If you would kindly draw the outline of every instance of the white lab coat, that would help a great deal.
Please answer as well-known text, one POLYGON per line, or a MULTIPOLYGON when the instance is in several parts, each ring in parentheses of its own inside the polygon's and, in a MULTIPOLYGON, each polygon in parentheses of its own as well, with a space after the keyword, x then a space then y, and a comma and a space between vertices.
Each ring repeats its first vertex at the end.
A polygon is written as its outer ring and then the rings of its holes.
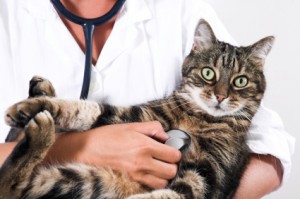
MULTIPOLYGON (((194 29, 199 19, 204 18, 210 23, 217 37, 221 40, 233 43, 234 41, 227 32, 211 8, 201 0, 127 0, 123 9, 117 20, 111 33, 92 72, 92 76, 89 99, 100 101, 116 105, 127 105, 140 103, 150 100, 161 98, 171 93, 180 81, 181 77, 181 65, 184 58, 190 51, 193 40, 194 29)), ((29 79, 36 74, 48 78, 53 83, 59 97, 66 98, 79 98, 82 83, 84 68, 84 54, 58 16, 49 0, 0 0, 0 58, 1 68, 0 81, 1 103, 0 108, 1 114, 11 104, 27 97, 29 79)), ((262 108, 254 119, 252 129, 249 135, 248 146, 253 152, 263 154, 272 154, 280 159, 284 168, 284 179, 289 175, 291 162, 290 158, 294 148, 294 139, 284 132, 280 118, 270 110, 262 108)), ((0 119, 0 142, 4 140, 8 127, 0 119)))

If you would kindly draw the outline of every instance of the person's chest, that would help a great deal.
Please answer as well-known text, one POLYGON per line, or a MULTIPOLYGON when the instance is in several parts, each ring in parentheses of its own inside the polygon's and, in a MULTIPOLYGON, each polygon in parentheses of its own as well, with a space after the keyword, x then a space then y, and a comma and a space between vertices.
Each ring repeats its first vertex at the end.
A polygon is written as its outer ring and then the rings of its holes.
MULTIPOLYGON (((107 103, 118 104, 122 105, 140 103, 145 101, 163 97, 171 92, 175 87, 180 78, 180 70, 182 59, 180 41, 176 41, 176 33, 167 37, 169 38, 162 38, 163 34, 159 28, 156 20, 150 18, 149 13, 143 14, 139 13, 139 21, 132 23, 130 17, 120 16, 102 50, 95 67, 93 67, 89 98, 97 100, 102 100, 107 103)), ((39 75, 48 78, 54 85, 57 90, 58 96, 66 98, 79 98, 80 91, 83 78, 84 68, 84 53, 72 36, 59 17, 54 17, 50 20, 43 20, 29 13, 24 13, 22 17, 26 23, 21 23, 11 28, 13 60, 18 88, 21 94, 27 95, 27 83, 33 75, 39 75)))

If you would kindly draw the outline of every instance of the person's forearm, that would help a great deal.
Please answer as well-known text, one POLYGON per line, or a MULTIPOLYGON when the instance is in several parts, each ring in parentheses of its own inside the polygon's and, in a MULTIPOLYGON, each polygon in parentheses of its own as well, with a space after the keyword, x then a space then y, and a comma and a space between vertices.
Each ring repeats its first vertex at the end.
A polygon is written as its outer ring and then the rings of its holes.
POLYGON ((9 142, 11 143, 6 143, 0 144, 0 166, 2 166, 2 165, 6 159, 12 151, 16 145, 18 143, 14 142, 9 142))
POLYGON ((85 138, 84 134, 75 132, 74 133, 68 132, 70 133, 62 134, 57 134, 56 140, 52 147, 50 149, 42 164, 55 164, 60 163, 60 164, 68 162, 77 162, 78 160, 78 154, 81 149, 81 148, 80 144, 84 142, 85 142, 85 138))
MULTIPOLYGON (((76 151, 79 151, 80 149, 78 145, 79 144, 78 140, 82 139, 83 138, 79 138, 81 134, 71 133, 73 134, 68 134, 60 136, 56 141, 54 145, 50 150, 44 162, 46 164, 50 163, 63 162, 74 161, 76 157, 75 156, 76 151), (77 141, 72 142, 73 139, 76 139, 77 141)), ((11 142, 7 143, 1 143, 0 146, 0 168, 4 162, 9 155, 10 155, 14 148, 17 144, 17 142, 11 142)), ((84 142, 84 140, 81 141, 84 142)))
POLYGON ((282 178, 282 167, 280 161, 276 158, 270 155, 265 155, 251 154, 250 161, 242 177, 241 182, 235 195, 234 199, 242 199, 246 198, 251 199, 259 199, 275 190, 280 186, 282 178))

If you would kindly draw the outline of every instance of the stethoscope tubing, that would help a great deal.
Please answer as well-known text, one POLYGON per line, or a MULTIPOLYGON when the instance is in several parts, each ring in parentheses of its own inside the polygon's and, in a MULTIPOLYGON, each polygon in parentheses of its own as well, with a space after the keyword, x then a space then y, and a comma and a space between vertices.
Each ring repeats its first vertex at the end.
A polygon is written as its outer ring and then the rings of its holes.
POLYGON ((113 18, 119 12, 123 6, 126 0, 117 0, 117 1, 111 9, 105 14, 97 18, 85 18, 75 15, 66 9, 62 3, 58 0, 51 0, 52 3, 55 8, 62 16, 71 21, 82 26, 84 32, 86 49, 85 50, 85 65, 83 81, 80 97, 80 99, 87 99, 89 92, 90 83, 91 79, 92 63, 92 43, 94 31, 95 27, 101 25, 106 22, 113 18))

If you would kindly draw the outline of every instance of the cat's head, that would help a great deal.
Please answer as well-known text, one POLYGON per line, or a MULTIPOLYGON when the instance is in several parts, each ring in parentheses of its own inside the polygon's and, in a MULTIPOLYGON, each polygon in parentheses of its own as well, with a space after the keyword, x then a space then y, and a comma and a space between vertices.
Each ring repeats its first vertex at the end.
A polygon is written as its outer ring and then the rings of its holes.
POLYGON ((259 105, 264 93, 266 85, 265 78, 263 72, 263 66, 267 55, 271 49, 274 41, 274 36, 266 37, 251 45, 246 47, 237 47, 224 42, 218 41, 209 24, 204 20, 200 20, 196 29, 195 34, 193 47, 190 53, 185 60, 183 66, 183 83, 181 88, 192 102, 201 110, 206 112, 210 115, 215 116, 233 115, 245 111, 254 113, 259 105))

